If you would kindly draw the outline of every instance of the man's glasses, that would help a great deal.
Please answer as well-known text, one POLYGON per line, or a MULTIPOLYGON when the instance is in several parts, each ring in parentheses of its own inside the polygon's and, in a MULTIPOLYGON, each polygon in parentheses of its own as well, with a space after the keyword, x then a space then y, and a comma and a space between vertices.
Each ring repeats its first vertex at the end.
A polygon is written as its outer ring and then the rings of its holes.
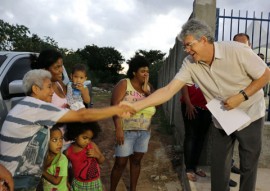
POLYGON ((188 48, 192 48, 190 47, 195 43, 199 41, 196 40, 194 40, 190 42, 186 44, 185 44, 182 46, 184 51, 187 51, 188 48))

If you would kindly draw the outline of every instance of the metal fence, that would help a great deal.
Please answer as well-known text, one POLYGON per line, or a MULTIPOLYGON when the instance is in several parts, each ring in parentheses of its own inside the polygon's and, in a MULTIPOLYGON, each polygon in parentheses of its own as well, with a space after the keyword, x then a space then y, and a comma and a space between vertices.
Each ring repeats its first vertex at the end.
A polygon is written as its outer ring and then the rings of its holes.
POLYGON ((251 15, 248 11, 242 12, 240 10, 236 13, 233 9, 228 16, 225 9, 221 12, 219 8, 217 8, 216 13, 216 27, 215 36, 217 41, 220 40, 224 41, 225 40, 232 40, 234 35, 241 32, 249 35, 251 44, 251 48, 257 53, 263 53, 265 57, 265 61, 266 63, 270 62, 270 52, 269 33, 270 15, 270 11, 266 17, 262 11, 258 17, 254 11, 251 15))

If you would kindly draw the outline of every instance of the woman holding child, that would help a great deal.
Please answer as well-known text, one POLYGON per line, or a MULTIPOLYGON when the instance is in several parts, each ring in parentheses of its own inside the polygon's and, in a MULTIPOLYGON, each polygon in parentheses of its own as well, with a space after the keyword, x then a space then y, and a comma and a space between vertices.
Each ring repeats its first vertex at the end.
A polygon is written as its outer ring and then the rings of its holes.
POLYGON ((43 50, 39 55, 38 57, 34 55, 32 55, 32 59, 31 68, 34 69, 44 69, 48 70, 51 74, 52 76, 51 81, 52 79, 52 85, 54 92, 52 99, 52 103, 57 106, 63 108, 68 108, 66 96, 67 94, 67 87, 64 83, 62 77, 63 79, 63 58, 60 52, 57 51, 53 49, 46 49, 48 50, 43 50))

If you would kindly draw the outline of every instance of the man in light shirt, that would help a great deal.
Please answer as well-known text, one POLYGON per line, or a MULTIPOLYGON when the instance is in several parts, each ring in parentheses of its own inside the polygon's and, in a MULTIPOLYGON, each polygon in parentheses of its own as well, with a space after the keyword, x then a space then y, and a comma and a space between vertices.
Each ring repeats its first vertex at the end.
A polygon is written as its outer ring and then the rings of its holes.
POLYGON ((178 39, 182 41, 184 50, 189 54, 184 60, 181 68, 172 81, 164 87, 159 89, 143 100, 133 104, 134 109, 138 111, 144 108, 161 104, 167 101, 181 89, 186 84, 198 84, 208 102, 215 98, 222 99, 224 107, 228 110, 235 108, 241 109, 251 118, 248 124, 237 131, 228 136, 214 117, 213 121, 216 127, 213 130, 213 136, 211 168, 211 191, 229 191, 229 186, 231 163, 235 140, 239 140, 240 168, 241 173, 240 182, 240 191, 254 191, 256 183, 257 166, 261 148, 261 133, 264 122, 265 110, 265 105, 262 88, 270 81, 270 70, 262 60, 247 46, 243 44, 235 42, 214 42, 213 32, 210 27, 203 22, 195 19, 190 19, 187 23, 183 25, 181 33, 178 35, 178 39))

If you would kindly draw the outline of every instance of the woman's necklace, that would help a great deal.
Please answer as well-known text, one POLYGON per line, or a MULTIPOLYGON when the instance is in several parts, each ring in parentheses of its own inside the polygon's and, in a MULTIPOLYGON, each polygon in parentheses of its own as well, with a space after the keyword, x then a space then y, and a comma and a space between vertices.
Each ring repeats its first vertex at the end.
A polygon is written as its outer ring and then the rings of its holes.
POLYGON ((58 91, 59 92, 61 93, 63 97, 66 97, 66 95, 63 89, 63 87, 59 84, 60 83, 56 81, 56 82, 53 83, 55 84, 58 91))

